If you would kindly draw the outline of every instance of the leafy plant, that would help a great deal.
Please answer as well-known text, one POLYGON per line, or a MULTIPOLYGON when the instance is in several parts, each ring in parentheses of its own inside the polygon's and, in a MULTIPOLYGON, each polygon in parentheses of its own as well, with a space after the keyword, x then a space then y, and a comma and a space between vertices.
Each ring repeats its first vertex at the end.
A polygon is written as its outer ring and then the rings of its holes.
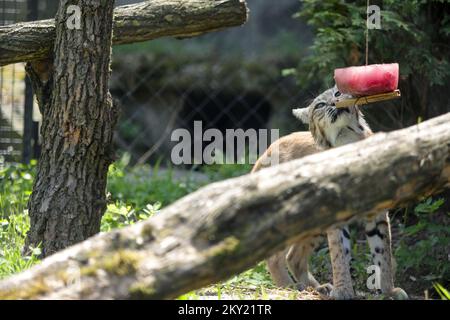
POLYGON ((113 229, 120 228, 131 225, 140 220, 145 220, 158 213, 158 212, 162 204, 158 202, 153 205, 147 204, 145 208, 138 212, 137 212, 129 206, 117 204, 109 204, 101 222, 101 232, 108 232, 113 229))
POLYGON ((209 178, 212 181, 218 181, 231 178, 237 177, 248 173, 251 171, 252 165, 248 164, 223 164, 221 165, 217 164, 215 165, 203 166, 202 170, 209 178))
POLYGON ((19 164, 12 164, 4 167, 0 167, 0 217, 6 217, 17 210, 21 212, 26 208, 29 197, 31 194, 32 186, 35 175, 36 167, 37 162, 33 159, 29 165, 19 164))
POLYGON ((29 228, 29 219, 26 211, 21 213, 14 212, 9 214, 7 218, 0 218, 0 278, 19 272, 23 270, 27 269, 38 262, 38 257, 41 253, 39 248, 30 248, 31 254, 26 256, 22 256, 22 249, 25 244, 25 238, 29 228))
POLYGON ((428 198, 423 202, 419 203, 415 208, 414 211, 418 216, 421 214, 431 214, 435 212, 444 204, 445 200, 444 198, 441 198, 434 201, 433 200, 432 198, 428 198))
POLYGON ((107 189, 113 200, 127 206, 131 206, 135 210, 139 211, 143 209, 150 203, 161 203, 161 205, 167 205, 198 188, 201 184, 197 183, 188 177, 186 178, 176 179, 172 168, 161 169, 158 163, 151 167, 147 165, 133 167, 133 168, 128 167, 129 155, 125 154, 121 160, 110 166, 108 177, 107 189))
POLYGON ((448 212, 443 213, 441 209, 445 203, 444 198, 436 199, 429 198, 415 206, 413 211, 406 215, 407 221, 404 217, 404 224, 401 224, 399 229, 401 237, 398 243, 395 252, 395 256, 398 264, 398 268, 397 272, 402 281, 409 282, 415 282, 415 286, 430 288, 433 281, 443 281, 448 283, 448 279, 450 279, 450 266, 448 263, 448 249, 450 246, 450 229, 448 226, 450 221, 448 212))
MULTIPOLYGON (((450 17, 446 1, 430 0, 417 0, 405 1, 385 0, 373 2, 381 7, 381 30, 374 29, 369 31, 369 63, 381 63, 398 62, 400 66, 400 87, 407 96, 401 100, 402 108, 378 108, 377 113, 368 111, 369 120, 375 126, 384 130, 415 124, 418 117, 426 119, 430 116, 447 112, 447 98, 439 100, 437 94, 447 87, 450 79, 450 58, 448 54, 450 39, 450 17)), ((296 74, 301 87, 307 90, 319 86, 323 89, 333 85, 333 70, 337 68, 365 64, 366 0, 349 1, 333 0, 328 1, 314 0, 302 0, 302 7, 296 17, 305 21, 314 31, 315 37, 308 57, 300 61, 296 74)), ((291 69, 287 74, 294 74, 291 69)))
MULTIPOLYGON (((373 29, 369 31, 370 41, 370 60, 375 63, 391 61, 398 61, 402 67, 402 75, 407 77, 419 73, 433 84, 443 85, 450 73, 450 62, 447 54, 450 25, 448 13, 438 12, 444 8, 442 1, 431 0, 426 1, 420 0, 404 1, 386 0, 381 4, 382 30, 373 29)), ((366 16, 366 1, 347 1, 333 0, 329 1, 303 0, 303 6, 297 17, 305 19, 309 25, 313 27, 316 32, 316 37, 311 50, 314 54, 309 57, 307 62, 308 69, 307 78, 311 80, 318 78, 331 80, 333 68, 364 63, 366 16)))

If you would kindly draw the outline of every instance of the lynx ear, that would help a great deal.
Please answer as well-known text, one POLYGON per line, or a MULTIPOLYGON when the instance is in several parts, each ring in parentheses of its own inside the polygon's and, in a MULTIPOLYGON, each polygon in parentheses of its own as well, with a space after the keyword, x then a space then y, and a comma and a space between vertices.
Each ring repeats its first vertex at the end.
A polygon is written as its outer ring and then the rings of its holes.
POLYGON ((301 108, 295 109, 292 110, 293 115, 299 119, 305 124, 309 124, 309 107, 305 108, 301 108))

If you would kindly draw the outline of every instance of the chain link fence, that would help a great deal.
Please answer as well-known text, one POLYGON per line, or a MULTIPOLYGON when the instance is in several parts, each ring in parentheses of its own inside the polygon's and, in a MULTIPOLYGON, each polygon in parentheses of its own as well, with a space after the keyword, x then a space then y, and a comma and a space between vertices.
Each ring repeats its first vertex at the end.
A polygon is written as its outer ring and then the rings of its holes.
POLYGON ((257 84, 257 75, 247 70, 234 70, 236 65, 230 65, 223 61, 211 64, 208 60, 181 63, 166 57, 133 54, 114 61, 111 91, 118 99, 122 112, 115 140, 120 149, 130 153, 134 162, 143 163, 150 160, 155 161, 161 158, 168 158, 175 142, 170 140, 173 130, 180 128, 187 129, 194 137, 194 121, 201 121, 202 131, 209 129, 218 129, 224 137, 227 129, 259 130, 277 127, 276 122, 281 120, 283 113, 300 100, 298 91, 292 80, 279 76, 267 79, 265 84, 257 84))
MULTIPOLYGON (((19 63, 0 67, 0 168, 6 163, 28 162, 33 158, 39 157, 39 130, 40 114, 35 106, 31 85, 25 74, 24 63, 19 63)), ((44 19, 51 17, 57 6, 57 1, 49 0, 0 0, 0 27, 18 22, 29 21, 44 19)))
MULTIPOLYGON (((294 127, 290 118, 290 110, 306 98, 305 94, 300 92, 293 77, 282 77, 281 70, 293 66, 308 40, 308 31, 305 26, 293 20, 292 16, 298 9, 298 0, 282 0, 276 7, 268 1, 248 0, 253 18, 244 26, 186 40, 164 39, 137 44, 115 47, 113 53, 111 92, 122 111, 114 139, 119 154, 125 152, 131 155, 132 163, 146 163, 169 158, 174 144, 170 137, 174 129, 183 128, 193 133, 195 121, 201 121, 203 130, 214 128, 225 134, 226 129, 261 129, 282 128, 281 134, 298 128, 297 122, 294 127), (271 28, 267 24, 266 19, 271 19, 271 28)), ((0 68, 0 156, 3 162, 27 162, 39 155, 38 130, 40 116, 36 104, 31 97, 30 85, 26 80, 23 63, 0 68)), ((4 25, 20 21, 41 19, 54 16, 59 1, 0 0, 0 24, 4 25)), ((123 0, 115 2, 118 5, 140 2, 123 0)))
MULTIPOLYGON (((0 69, 0 167, 6 161, 13 161, 19 159, 21 155, 22 137, 20 133, 23 129, 22 123, 20 122, 21 116, 18 106, 22 103, 21 97, 23 94, 23 81, 19 81, 23 77, 23 73, 17 65, 12 65, 0 69)), ((8 1, 4 0, 0 2, 0 26, 13 23, 20 20, 23 9, 24 1, 8 1)))

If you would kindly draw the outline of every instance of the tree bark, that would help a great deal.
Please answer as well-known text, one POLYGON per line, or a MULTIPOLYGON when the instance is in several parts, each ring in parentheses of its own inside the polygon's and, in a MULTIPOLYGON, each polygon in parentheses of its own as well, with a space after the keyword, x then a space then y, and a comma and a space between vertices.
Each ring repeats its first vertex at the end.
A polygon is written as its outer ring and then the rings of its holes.
POLYGON ((34 268, 0 282, 0 299, 40 299, 44 298, 79 299, 173 298, 191 290, 225 279, 248 268, 295 241, 320 233, 331 226, 405 204, 450 186, 450 113, 409 128, 386 134, 380 133, 360 142, 320 153, 241 177, 213 184, 183 198, 148 220, 123 229, 100 235, 53 255, 34 268))
MULTIPOLYGON (((189 37, 230 27, 242 25, 247 19, 247 8, 244 0, 152 0, 132 5, 122 6, 115 9, 114 16, 114 44, 123 44, 144 41, 166 36, 179 37, 189 37)), ((47 20, 21 23, 0 27, 0 66, 18 62, 47 59, 53 47, 55 36, 55 20, 47 20)))
POLYGON ((35 182, 29 204, 31 228, 28 234, 27 245, 36 247, 40 243, 45 257, 68 246, 86 239, 99 231, 101 218, 106 208, 105 190, 108 166, 112 161, 112 136, 117 114, 108 90, 110 74, 110 63, 113 13, 114 1, 90 0, 79 0, 78 5, 82 12, 80 29, 70 30, 66 24, 67 18, 66 10, 72 1, 62 0, 56 16, 56 38, 54 52, 55 59, 28 64, 27 70, 33 83, 42 115, 42 150, 35 182))

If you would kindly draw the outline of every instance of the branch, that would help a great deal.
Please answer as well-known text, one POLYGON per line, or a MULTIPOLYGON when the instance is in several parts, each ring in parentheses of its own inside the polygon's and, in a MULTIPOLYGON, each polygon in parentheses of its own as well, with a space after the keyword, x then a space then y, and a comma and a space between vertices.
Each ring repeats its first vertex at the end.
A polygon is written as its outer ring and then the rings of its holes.
POLYGON ((212 184, 187 196, 161 211, 157 216, 123 229, 96 236, 43 260, 38 266, 0 282, 0 299, 31 298, 121 299, 130 298, 173 298, 191 290, 223 280, 248 268, 294 241, 314 235, 337 223, 347 222, 351 219, 402 205, 450 186, 450 113, 415 126, 390 133, 380 133, 360 142, 320 153, 241 177, 212 184))
MULTIPOLYGON (((153 0, 136 4, 123 6, 116 8, 114 14, 114 44, 124 44, 145 41, 167 36, 174 37, 189 37, 229 27, 242 25, 247 19, 247 8, 244 0, 153 0)), ((0 66, 20 62, 38 60, 47 58, 52 49, 55 36, 55 19, 14 24, 0 27, 0 66)))

